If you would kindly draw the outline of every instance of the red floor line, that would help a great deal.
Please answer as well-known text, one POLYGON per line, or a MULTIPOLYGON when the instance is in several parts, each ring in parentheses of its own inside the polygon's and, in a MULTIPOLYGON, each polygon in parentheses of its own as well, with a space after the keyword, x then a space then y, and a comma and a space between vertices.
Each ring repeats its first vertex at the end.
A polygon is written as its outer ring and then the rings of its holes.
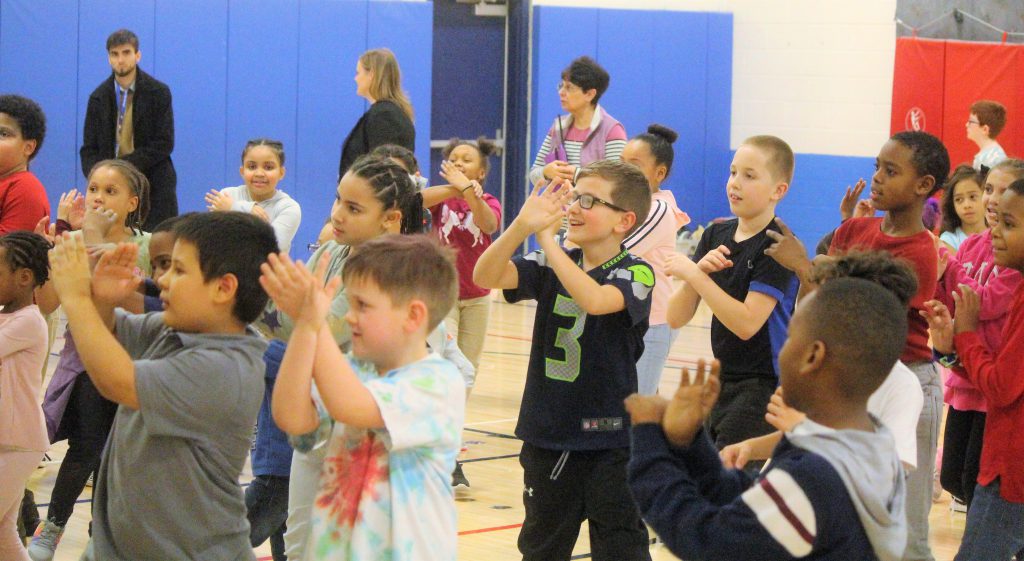
POLYGON ((522 523, 517 523, 519 524, 514 524, 494 527, 469 530, 463 531, 458 533, 459 536, 491 532, 512 529, 518 528, 522 527, 522 523))

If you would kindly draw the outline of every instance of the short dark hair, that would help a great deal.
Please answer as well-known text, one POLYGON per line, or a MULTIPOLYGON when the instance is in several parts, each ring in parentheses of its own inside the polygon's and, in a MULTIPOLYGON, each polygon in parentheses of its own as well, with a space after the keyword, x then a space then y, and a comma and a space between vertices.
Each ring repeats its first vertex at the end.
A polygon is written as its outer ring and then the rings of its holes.
POLYGON ((414 152, 402 146, 394 144, 384 144, 373 149, 369 155, 382 158, 390 158, 399 161, 409 174, 416 174, 420 169, 416 158, 414 152))
POLYGON ((944 192, 941 203, 942 232, 954 232, 962 226, 962 221, 956 212, 955 203, 955 186, 962 181, 972 181, 976 183, 980 190, 984 191, 984 176, 970 165, 962 164, 955 169, 943 187, 944 192))
POLYGON ((29 269, 33 274, 35 286, 41 286, 46 283, 49 277, 49 267, 48 252, 51 246, 47 240, 41 236, 32 232, 24 231, 14 231, 0 236, 0 246, 6 250, 5 259, 12 270, 17 270, 23 268, 29 269))
POLYGON ((978 100, 973 103, 970 108, 970 112, 978 117, 979 126, 989 126, 989 138, 995 139, 1003 129, 1006 123, 1006 109, 1004 105, 998 102, 991 100, 978 100))
POLYGON ((450 249, 442 247, 436 238, 426 235, 404 235, 392 234, 377 237, 360 245, 358 251, 349 257, 342 272, 343 283, 349 285, 354 279, 370 280, 392 299, 392 303, 403 303, 415 299, 423 301, 428 309, 428 334, 437 327, 454 305, 458 297, 458 285, 453 253, 450 249))
POLYGON ((133 32, 127 29, 122 28, 110 34, 106 41, 106 50, 109 51, 115 47, 127 44, 131 45, 136 52, 139 50, 139 41, 137 35, 133 32))
POLYGON ((232 312, 236 319, 247 324, 253 322, 266 307, 268 296, 259 283, 260 267, 266 260, 268 255, 279 251, 273 228, 266 222, 248 213, 230 211, 226 212, 194 213, 183 217, 173 229, 177 241, 185 241, 195 246, 204 281, 209 282, 228 274, 235 275, 238 285, 232 312))
POLYGON ((611 202, 625 210, 634 212, 637 221, 626 235, 630 234, 645 221, 649 212, 651 203, 651 196, 649 182, 637 166, 620 160, 605 159, 593 162, 581 168, 577 178, 577 182, 588 177, 598 177, 612 183, 611 202))
POLYGON ((825 344, 826 360, 838 373, 839 390, 845 395, 867 399, 883 383, 903 351, 907 334, 907 312, 893 292, 874 282, 860 278, 839 278, 822 284, 804 304, 803 315, 812 338, 825 344))
POLYGON ((812 283, 820 285, 839 278, 859 278, 873 282, 890 290, 906 310, 917 292, 918 284, 916 273, 909 262, 901 258, 896 258, 886 251, 864 251, 852 250, 836 256, 832 259, 820 260, 814 263, 809 276, 812 283))
POLYGON ((666 166, 666 172, 665 177, 667 178, 671 172, 674 159, 674 150, 672 145, 678 138, 678 133, 670 128, 659 124, 652 124, 648 126, 647 131, 636 136, 632 140, 638 140, 646 143, 655 161, 655 165, 662 165, 666 166))
POLYGON ((599 100, 609 87, 610 77, 607 71, 593 59, 587 56, 581 56, 572 61, 562 72, 561 79, 576 85, 586 92, 592 89, 596 90, 596 94, 591 104, 596 106, 599 100))
POLYGON ((930 176, 934 178, 934 184, 928 196, 932 195, 946 182, 950 169, 950 159, 947 149, 938 138, 924 131, 903 131, 893 135, 890 139, 903 145, 912 151, 912 164, 919 177, 930 176))
POLYGON ((273 152, 279 161, 279 166, 284 166, 285 162, 285 153, 282 141, 280 141, 267 138, 256 138, 248 141, 243 149, 242 156, 243 164, 247 154, 252 148, 260 146, 265 146, 273 152))
POLYGON ((482 169, 485 171, 489 170, 490 164, 489 157, 498 151, 496 145, 485 137, 481 136, 475 141, 454 137, 450 139, 448 144, 442 150, 442 154, 443 158, 448 159, 453 151, 458 147, 464 145, 474 148, 480 156, 482 169))
POLYGON ((761 150, 767 157, 769 170, 774 180, 783 180, 788 184, 792 184, 795 166, 795 158, 791 147, 783 139, 770 135, 757 135, 745 139, 741 145, 749 145, 761 150))
POLYGON ((154 234, 162 232, 173 232, 177 224, 187 217, 197 213, 194 212, 190 212, 185 214, 170 217, 160 222, 152 229, 151 234, 154 234))
POLYGON ((12 94, 0 95, 0 112, 8 115, 16 122, 21 130, 21 135, 24 140, 36 140, 35 150, 28 157, 29 162, 39 153, 44 141, 46 130, 46 117, 40 106, 34 100, 18 95, 12 94))

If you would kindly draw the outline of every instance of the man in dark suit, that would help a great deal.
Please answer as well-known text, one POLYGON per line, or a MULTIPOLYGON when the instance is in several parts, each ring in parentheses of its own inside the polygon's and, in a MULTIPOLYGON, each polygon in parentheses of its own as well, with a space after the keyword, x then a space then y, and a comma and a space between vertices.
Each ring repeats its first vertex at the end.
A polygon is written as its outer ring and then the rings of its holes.
POLYGON ((112 75, 98 86, 90 95, 84 126, 83 144, 80 150, 83 173, 87 176, 94 165, 103 159, 118 158, 133 163, 150 181, 150 209, 143 225, 143 230, 150 231, 159 222, 178 214, 176 190, 176 173, 170 156, 174 146, 174 127, 171 94, 168 86, 139 69, 138 65, 141 55, 137 36, 125 28, 110 34, 106 44, 112 75))

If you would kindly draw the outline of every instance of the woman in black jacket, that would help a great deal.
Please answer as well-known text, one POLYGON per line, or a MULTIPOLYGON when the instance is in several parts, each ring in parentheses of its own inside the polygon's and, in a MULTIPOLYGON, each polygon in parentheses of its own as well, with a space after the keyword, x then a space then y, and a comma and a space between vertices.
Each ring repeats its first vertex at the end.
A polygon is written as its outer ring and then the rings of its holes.
POLYGON ((415 135, 412 106, 401 86, 401 78, 399 66, 392 51, 382 48, 367 51, 361 55, 357 63, 355 79, 358 95, 367 99, 372 104, 349 133, 343 145, 339 167, 339 180, 356 159, 368 153, 378 146, 386 144, 396 144, 414 151, 415 135))

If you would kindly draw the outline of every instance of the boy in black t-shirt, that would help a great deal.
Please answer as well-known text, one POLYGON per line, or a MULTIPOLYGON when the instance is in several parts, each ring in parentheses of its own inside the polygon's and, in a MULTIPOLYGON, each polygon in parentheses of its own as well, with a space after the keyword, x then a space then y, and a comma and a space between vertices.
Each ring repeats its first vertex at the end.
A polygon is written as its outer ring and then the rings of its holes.
POLYGON ((618 161, 604 160, 581 169, 574 190, 569 182, 555 181, 542 190, 538 184, 511 225, 481 256, 474 270, 474 282, 483 287, 504 289, 508 301, 538 300, 527 379, 516 434, 524 442, 519 460, 524 470, 526 516, 518 542, 524 560, 569 560, 583 520, 589 520, 593 560, 650 560, 648 535, 626 485, 626 465, 629 455, 629 420, 622 399, 637 391, 636 362, 643 352, 643 337, 647 329, 654 275, 649 265, 625 251, 621 242, 646 216, 651 202, 647 180, 636 166, 618 161), (568 239, 579 248, 566 251, 554 239, 563 217, 568 217, 568 239), (535 234, 541 249, 521 258, 512 256, 530 234, 535 234))
POLYGON ((727 185, 730 208, 737 218, 713 225, 701 236, 693 261, 682 255, 670 256, 665 263, 669 274, 685 281, 670 299, 667 317, 671 328, 678 328, 691 320, 701 299, 705 301, 713 313, 711 339, 714 356, 721 362, 722 394, 708 420, 709 434, 718 448, 771 432, 773 428, 764 420, 764 411, 778 383, 777 355, 784 341, 799 285, 795 275, 763 253, 774 241, 765 234, 767 230, 779 231, 775 221, 775 207, 786 193, 793 176, 794 162, 793 152, 785 142, 773 136, 755 136, 744 141, 734 156, 727 185))

